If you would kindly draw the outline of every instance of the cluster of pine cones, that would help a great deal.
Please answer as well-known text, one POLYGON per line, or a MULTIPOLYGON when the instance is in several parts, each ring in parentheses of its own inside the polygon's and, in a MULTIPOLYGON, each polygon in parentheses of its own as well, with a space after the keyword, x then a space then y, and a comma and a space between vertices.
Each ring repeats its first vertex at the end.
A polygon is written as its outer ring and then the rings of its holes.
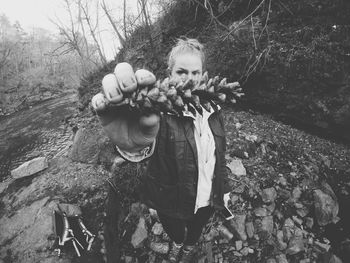
MULTIPOLYGON (((124 93, 123 99, 116 104, 106 100, 106 105, 100 109, 94 109, 97 110, 102 110, 109 107, 125 105, 129 105, 131 111, 132 110, 143 112, 169 112, 175 114, 180 114, 180 113, 188 110, 190 104, 198 110, 201 110, 200 104, 209 111, 211 101, 222 103, 225 102, 236 103, 237 99, 244 95, 240 86, 239 82, 227 83, 227 79, 216 76, 210 79, 207 72, 204 73, 199 84, 189 80, 185 82, 177 81, 167 78, 163 80, 156 80, 153 74, 149 72, 146 72, 152 74, 154 81, 150 81, 147 85, 140 86, 134 91, 128 93, 124 93)), ((95 95, 92 101, 101 100, 104 95, 102 93, 95 95)))

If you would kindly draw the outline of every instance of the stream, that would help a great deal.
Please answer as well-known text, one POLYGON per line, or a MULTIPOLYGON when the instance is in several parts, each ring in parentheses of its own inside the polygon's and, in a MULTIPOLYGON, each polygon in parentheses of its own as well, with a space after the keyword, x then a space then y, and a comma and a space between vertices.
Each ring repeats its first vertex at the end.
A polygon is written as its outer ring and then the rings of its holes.
POLYGON ((65 119, 73 114, 76 110, 77 95, 73 93, 68 93, 52 99, 41 102, 27 109, 22 110, 7 116, 1 117, 0 122, 0 182, 9 177, 11 171, 23 163, 36 157, 45 157, 49 160, 53 157, 59 155, 71 143, 72 133, 69 127, 65 123, 65 119))

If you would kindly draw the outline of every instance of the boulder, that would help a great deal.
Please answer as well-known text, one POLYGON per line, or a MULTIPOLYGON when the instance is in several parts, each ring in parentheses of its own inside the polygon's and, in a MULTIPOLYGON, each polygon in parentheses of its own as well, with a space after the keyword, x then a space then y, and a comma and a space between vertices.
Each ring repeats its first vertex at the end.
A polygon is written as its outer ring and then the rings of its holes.
POLYGON ((295 187, 292 192, 292 196, 293 200, 298 201, 302 194, 301 188, 300 190, 300 187, 295 187))
POLYGON ((343 263, 343 261, 335 255, 332 255, 329 261, 329 263, 343 263))
POLYGON ((303 235, 302 230, 298 229, 296 229, 294 234, 290 241, 289 241, 287 250, 286 251, 287 254, 290 255, 294 255, 304 250, 305 249, 304 244, 303 235))
POLYGON ((104 163, 112 165, 117 155, 116 149, 114 147, 110 142, 108 138, 100 127, 84 127, 79 129, 76 133, 74 137, 71 153, 71 158, 73 161, 92 164, 104 163))
POLYGON ((242 214, 243 215, 236 215, 235 218, 230 221, 231 227, 232 227, 234 232, 238 239, 245 241, 247 239, 247 235, 245 231, 245 223, 246 215, 242 214))
POLYGON ((249 238, 252 238, 254 235, 254 226, 253 222, 247 222, 246 225, 246 232, 249 238))
POLYGON ((24 163, 15 169, 11 171, 11 173, 12 177, 16 179, 29 176, 39 172, 47 168, 48 167, 48 163, 46 157, 37 157, 39 158, 35 158, 29 161, 24 163))
POLYGON ((148 237, 148 233, 145 220, 144 217, 140 217, 137 227, 131 238, 131 244, 132 244, 134 248, 138 248, 142 247, 143 243, 147 238, 148 237))
POLYGON ((151 242, 150 245, 150 249, 157 253, 162 254, 167 254, 169 250, 169 243, 167 242, 151 242))
POLYGON ((314 191, 315 213, 317 221, 320 226, 324 226, 330 223, 336 223, 338 218, 337 217, 337 213, 338 215, 339 208, 337 200, 335 200, 333 196, 335 196, 333 192, 333 195, 326 193, 320 189, 318 189, 314 190, 314 191))
POLYGON ((244 166, 243 165, 242 161, 238 159, 232 159, 227 165, 227 167, 231 170, 232 174, 238 177, 245 176, 246 176, 246 170, 244 166))
POLYGON ((278 263, 288 263, 288 261, 285 254, 280 254, 275 257, 277 262, 278 263))
POLYGON ((152 233, 155 235, 161 235, 163 231, 163 227, 161 223, 156 222, 153 226, 152 229, 152 233))
POLYGON ((282 230, 278 230, 276 235, 277 241, 278 249, 281 250, 281 251, 286 249, 287 248, 287 244, 288 243, 284 242, 284 237, 283 232, 282 230))
POLYGON ((263 189, 261 193, 261 196, 264 203, 269 203, 274 202, 277 196, 277 192, 276 192, 275 188, 271 187, 269 188, 263 189))
MULTIPOLYGON (((11 250, 12 256, 16 258, 16 262, 44 262, 53 252, 46 250, 50 245, 48 240, 53 233, 52 218, 52 211, 56 208, 57 204, 55 201, 49 201, 50 197, 45 197, 45 198, 35 201, 29 205, 18 210, 16 213, 9 217, 3 216, 0 221, 0 258, 4 258, 8 251, 11 250)), ((53 260, 57 260, 57 256, 55 255, 53 260)))
POLYGON ((273 220, 273 216, 266 216, 265 218, 264 216, 261 222, 261 228, 260 230, 265 233, 266 236, 271 236, 273 229, 274 224, 273 226, 274 221, 273 220))
POLYGON ((268 215, 267 210, 266 208, 262 207, 258 207, 254 209, 254 214, 259 217, 264 217, 268 215))

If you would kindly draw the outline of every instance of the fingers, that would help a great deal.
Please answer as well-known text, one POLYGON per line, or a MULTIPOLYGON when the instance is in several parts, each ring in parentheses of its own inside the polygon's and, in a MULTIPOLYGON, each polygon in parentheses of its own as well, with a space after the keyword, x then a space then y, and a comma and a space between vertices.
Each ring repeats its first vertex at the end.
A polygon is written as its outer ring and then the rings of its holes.
POLYGON ((101 93, 99 93, 94 96, 93 97, 91 101, 92 108, 97 112, 99 112, 105 110, 107 106, 108 102, 105 98, 105 96, 101 93))
POLYGON ((123 98, 123 94, 120 87, 119 83, 115 75, 113 74, 108 74, 103 78, 102 83, 102 88, 105 96, 108 101, 112 103, 119 103, 121 102, 123 98))
POLYGON ((115 77, 117 78, 118 82, 120 88, 123 93, 130 93, 136 90, 137 88, 137 83, 135 75, 133 69, 131 65, 125 62, 124 62, 117 64, 114 71, 115 77))
POLYGON ((135 74, 136 80, 138 85, 143 86, 148 86, 152 85, 156 83, 156 79, 155 75, 151 72, 147 70, 143 69, 140 69, 135 72, 135 74))

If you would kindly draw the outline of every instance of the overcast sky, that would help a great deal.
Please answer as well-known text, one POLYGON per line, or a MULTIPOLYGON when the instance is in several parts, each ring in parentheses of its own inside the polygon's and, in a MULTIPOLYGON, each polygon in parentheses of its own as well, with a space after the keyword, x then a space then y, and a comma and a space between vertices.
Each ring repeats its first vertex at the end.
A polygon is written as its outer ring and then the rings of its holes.
MULTIPOLYGON (((63 0, 0 0, 0 14, 3 13, 8 17, 11 23, 18 21, 25 31, 29 32, 32 27, 41 27, 56 33, 58 32, 57 28, 50 20, 50 18, 55 20, 55 17, 59 17, 62 22, 67 18, 67 13, 63 7, 63 0)), ((102 30, 104 22, 106 25, 102 35, 105 52, 108 59, 112 59, 114 55, 118 43, 115 36, 112 32, 110 26, 106 20, 101 19, 100 22, 102 30)), ((121 11, 122 0, 105 0, 108 7, 112 8, 112 13, 116 14, 121 11)), ((127 2, 130 10, 136 10, 136 0, 128 0, 127 2)), ((93 3, 99 0, 92 0, 93 3)))

